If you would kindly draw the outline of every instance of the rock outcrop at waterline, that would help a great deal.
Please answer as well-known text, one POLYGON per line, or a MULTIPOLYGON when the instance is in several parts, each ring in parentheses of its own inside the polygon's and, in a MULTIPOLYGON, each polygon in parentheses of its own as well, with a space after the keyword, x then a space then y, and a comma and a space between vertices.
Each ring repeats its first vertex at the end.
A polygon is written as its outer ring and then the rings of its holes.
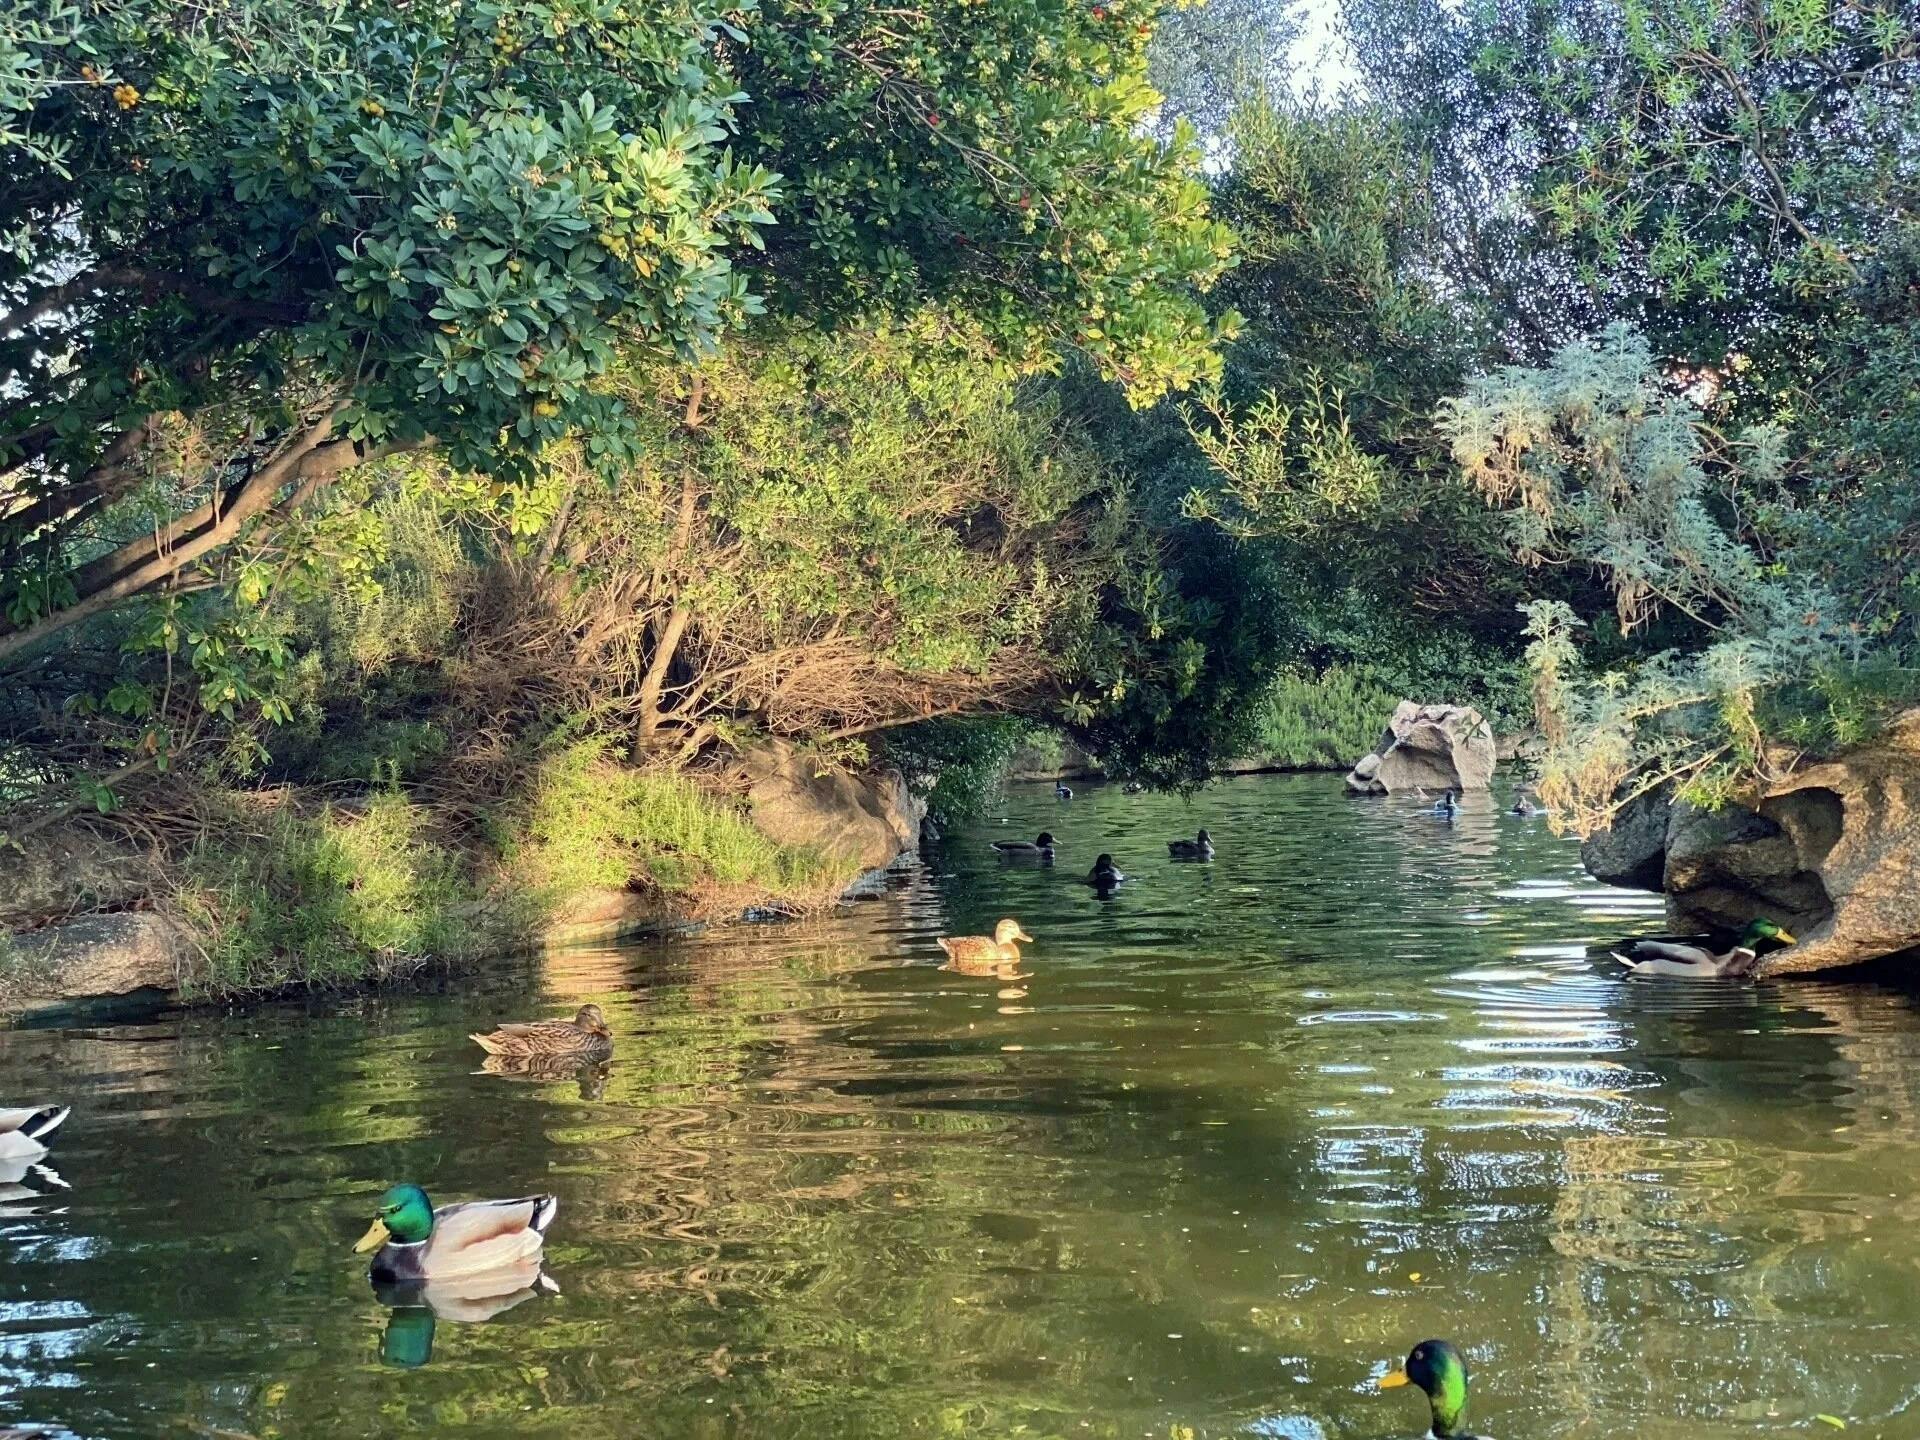
POLYGON ((161 996, 175 993, 197 953, 190 935, 175 921, 153 912, 125 911, 80 915, 13 936, 0 982, 0 1012, 25 1012, 80 999, 103 1000, 147 994, 161 996))
POLYGON ((1496 764, 1496 745, 1490 726, 1477 710, 1470 707, 1402 701, 1390 719, 1374 752, 1356 761, 1345 782, 1354 794, 1376 795, 1420 789, 1435 792, 1489 788, 1496 764))
MULTIPOLYGON (((487 923, 469 950, 504 953, 669 933, 727 921, 777 918, 885 891, 889 867, 917 849, 924 806, 894 769, 864 774, 822 768, 782 741, 743 754, 729 780, 755 827, 781 845, 811 851, 823 859, 818 881, 784 894, 706 883, 675 889, 642 873, 623 886, 579 890, 534 911, 476 902, 475 924, 487 923)), ((167 899, 181 878, 162 860, 76 829, 38 837, 32 849, 0 850, 0 1016, 113 996, 174 997, 198 984, 206 957, 167 899)), ((476 872, 475 883, 490 895, 515 881, 485 868, 498 862, 487 853, 446 852, 476 872)), ((390 974, 371 956, 367 979, 390 974)), ((434 958, 403 956, 407 969, 434 958)))
POLYGON ((1759 914, 1784 923, 1801 943, 1762 962, 1765 975, 1836 969, 1910 951, 1920 955, 1920 710, 1914 710, 1874 741, 1831 760, 1806 766, 1773 786, 1756 805, 1709 812, 1653 795, 1626 806, 1612 829, 1588 840, 1581 853, 1589 871, 1604 881, 1665 890, 1673 917, 1678 924, 1737 927, 1759 914))
POLYGON ((818 766, 787 741, 772 740, 744 754, 737 770, 754 827, 781 844, 809 849, 867 871, 885 869, 903 854, 917 849, 926 804, 912 793, 900 771, 888 768, 868 775, 818 766))

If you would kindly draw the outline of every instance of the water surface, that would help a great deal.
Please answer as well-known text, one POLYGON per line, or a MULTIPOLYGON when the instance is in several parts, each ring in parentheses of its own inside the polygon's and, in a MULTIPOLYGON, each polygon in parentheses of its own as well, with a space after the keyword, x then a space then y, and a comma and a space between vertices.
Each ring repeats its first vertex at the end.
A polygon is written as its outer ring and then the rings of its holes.
POLYGON ((1706 1440, 1782 1433, 1920 1435, 1919 1007, 1903 993, 1813 983, 1692 987, 1619 982, 1588 945, 1658 922, 1657 902, 1586 881, 1571 846, 1479 799, 1451 828, 1402 801, 1347 802, 1327 776, 1233 780, 1186 803, 1096 787, 1066 804, 1024 787, 893 896, 832 920, 566 956, 420 993, 159 1017, 148 1023, 0 1033, 0 1102, 74 1101, 47 1171, 0 1177, 0 1419, 86 1436, 1059 1437, 1390 1437, 1425 1429, 1414 1392, 1373 1395, 1369 1382, 1426 1334, 1452 1336, 1475 1363, 1473 1421, 1506 1440, 1706 1440), (558 1288, 478 1322, 383 1306, 350 1250, 381 1187, 417 1179, 439 1200, 551 1190, 562 1198, 548 1269, 558 1288), (595 1000, 606 1009, 621 1047, 606 1076, 539 1084, 480 1074, 467 1031, 595 1000), (982 932, 1007 913, 1035 934, 1023 980, 971 979, 937 969, 936 934, 982 932), (998 863, 985 842, 1048 827, 1066 843, 1053 870, 998 863), (1139 877, 1107 901, 1073 880, 1104 849, 1139 877), (1222 849, 1211 865, 1171 863, 1163 841, 1206 823, 1222 849))

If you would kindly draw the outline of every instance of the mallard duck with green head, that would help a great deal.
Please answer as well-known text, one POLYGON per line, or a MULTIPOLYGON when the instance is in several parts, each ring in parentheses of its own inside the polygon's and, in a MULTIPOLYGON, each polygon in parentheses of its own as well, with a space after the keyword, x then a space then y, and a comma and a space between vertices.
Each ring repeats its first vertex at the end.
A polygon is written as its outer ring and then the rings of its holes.
POLYGON ((486 1034, 474 1033, 469 1037, 490 1055, 527 1059, 565 1057, 582 1061, 596 1061, 610 1058, 613 1050, 612 1035, 602 1012, 596 1004, 581 1005, 572 1020, 552 1020, 503 1025, 486 1034))
POLYGON ((1451 1343, 1431 1338, 1418 1343, 1409 1354, 1403 1367, 1380 1377, 1378 1389, 1385 1390, 1411 1385, 1423 1390, 1429 1401, 1431 1416, 1429 1440, 1480 1440, 1464 1428, 1464 1416, 1468 1400, 1469 1377, 1465 1359, 1451 1343))
POLYGON ((373 1252, 371 1275, 376 1284, 449 1283, 496 1275, 518 1280, 530 1265, 537 1271, 546 1231, 557 1214, 557 1198, 551 1195, 457 1203, 434 1208, 421 1186, 398 1183, 382 1195, 372 1225, 355 1245, 356 1253, 373 1252))
POLYGON ((1738 936, 1649 937, 1627 941, 1610 953, 1634 975, 1694 979, 1742 978, 1751 974, 1762 957, 1797 943, 1795 937, 1770 919, 1755 918, 1738 936))

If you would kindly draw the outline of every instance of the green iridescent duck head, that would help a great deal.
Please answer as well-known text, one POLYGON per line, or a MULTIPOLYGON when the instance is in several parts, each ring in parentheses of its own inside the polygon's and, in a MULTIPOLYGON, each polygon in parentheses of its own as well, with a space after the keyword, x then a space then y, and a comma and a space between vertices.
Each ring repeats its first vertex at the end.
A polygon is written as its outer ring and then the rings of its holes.
POLYGON ((378 1204, 373 1224, 355 1245, 355 1253, 364 1253, 378 1249, 390 1240, 402 1244, 418 1244, 429 1238, 433 1228, 433 1210, 426 1192, 417 1185, 399 1184, 386 1191, 378 1204))
POLYGON ((1431 1433, 1435 1440, 1468 1440, 1463 1427, 1469 1384, 1468 1369, 1463 1356, 1448 1341, 1431 1339, 1420 1342, 1409 1354, 1403 1368, 1381 1378, 1377 1385, 1383 1390, 1414 1384, 1428 1396, 1431 1410, 1431 1433))
POLYGON ((1741 934, 1738 944, 1743 948, 1752 949, 1769 940, 1777 941, 1783 947, 1797 943, 1795 938, 1782 927, 1769 919, 1762 917, 1752 921, 1741 934))

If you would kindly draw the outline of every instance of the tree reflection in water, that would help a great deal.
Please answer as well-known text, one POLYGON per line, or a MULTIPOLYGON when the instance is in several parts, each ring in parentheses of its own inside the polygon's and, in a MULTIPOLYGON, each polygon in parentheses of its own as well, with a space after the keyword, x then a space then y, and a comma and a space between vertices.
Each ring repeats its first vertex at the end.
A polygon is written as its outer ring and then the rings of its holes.
MULTIPOLYGON (((1449 1334, 1475 1367, 1475 1423, 1534 1440, 1732 1440, 1833 1414, 1889 1435, 1911 1397, 1907 1336, 1920 1324, 1920 1231, 1909 1177, 1920 1162, 1920 1022, 1907 995, 1823 985, 1625 986, 1588 948, 1651 923, 1645 902, 1595 890, 1545 830, 1470 809, 1444 832, 1401 802, 1337 803, 1337 780, 1238 780, 1184 802, 1092 786, 1074 801, 1074 849, 1112 851, 1135 880, 1107 903, 1062 873, 1000 868, 964 833, 901 895, 828 920, 554 957, 421 992, 0 1037, 0 1093, 81 1096, 57 1160, 73 1191, 0 1199, 0 1423, 56 1420, 82 1435, 161 1436, 192 1427, 295 1439, 369 1434, 770 1437, 942 1435, 1388 1435, 1405 1428, 1366 1388, 1421 1335, 1449 1334), (552 1190, 562 1201, 545 1257, 560 1294, 484 1296, 486 1314, 417 1296, 388 1309, 348 1250, 373 1195, 400 1173, 450 1199, 552 1190), (477 1075, 467 1032, 499 1013, 539 1013, 591 1000, 608 1013, 618 1057, 597 1074, 477 1075), (996 981, 942 972, 934 935, 980 932, 1013 912, 1037 935, 1017 1005, 996 981), (1222 845, 1209 868, 1160 862, 1156 842, 1204 822, 1222 845)), ((1058 823, 1057 802, 1040 786, 1009 808, 1012 830, 1058 823)))

